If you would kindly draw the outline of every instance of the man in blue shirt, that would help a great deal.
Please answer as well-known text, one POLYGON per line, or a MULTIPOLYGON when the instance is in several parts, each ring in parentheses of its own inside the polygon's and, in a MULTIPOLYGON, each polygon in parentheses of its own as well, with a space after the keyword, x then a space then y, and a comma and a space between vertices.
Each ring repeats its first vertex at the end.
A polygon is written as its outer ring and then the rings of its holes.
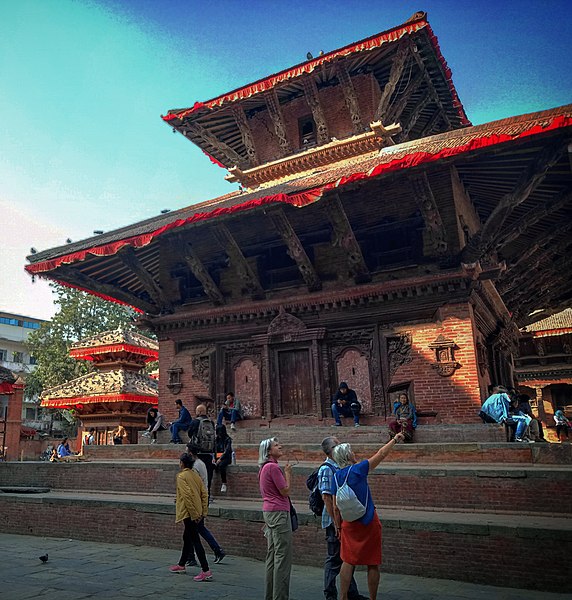
MULTIPOLYGON (((322 515, 322 529, 326 531, 327 551, 324 574, 324 595, 327 600, 337 600, 338 596, 336 585, 336 579, 339 574, 342 563, 340 555, 340 543, 332 517, 333 513, 334 477, 334 472, 339 471, 339 466, 332 460, 332 451, 340 442, 336 437, 327 437, 321 442, 321 447, 326 456, 325 464, 321 466, 318 472, 318 486, 324 501, 324 509, 322 515)), ((365 597, 360 595, 354 578, 352 578, 348 595, 349 600, 365 600, 365 597)))
POLYGON ((174 402, 179 410, 179 415, 177 420, 171 423, 170 429, 171 435, 171 443, 181 444, 182 442, 179 436, 179 431, 182 430, 186 431, 188 430, 192 420, 191 416, 187 408, 183 406, 182 402, 179 398, 174 402))
POLYGON ((509 412, 511 401, 506 389, 502 386, 498 386, 493 389, 493 394, 483 403, 479 415, 485 423, 495 423, 516 422, 517 425, 515 437, 516 441, 521 442, 525 441, 524 434, 531 419, 525 415, 517 414, 513 414, 509 416, 509 412))

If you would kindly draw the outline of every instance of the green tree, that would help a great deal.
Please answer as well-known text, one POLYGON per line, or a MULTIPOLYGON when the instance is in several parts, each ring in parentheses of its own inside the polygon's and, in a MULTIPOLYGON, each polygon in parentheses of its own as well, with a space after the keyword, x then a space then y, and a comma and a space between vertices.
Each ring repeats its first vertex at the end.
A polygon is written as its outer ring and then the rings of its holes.
POLYGON ((59 385, 93 370, 91 361, 76 360, 69 357, 69 349, 73 343, 102 332, 120 327, 128 329, 137 329, 133 321, 136 313, 128 307, 107 301, 78 290, 68 288, 58 284, 50 284, 57 297, 55 301, 58 309, 52 320, 45 323, 37 330, 28 335, 27 345, 30 355, 36 359, 37 368, 26 377, 26 397, 33 398, 44 390, 59 385))

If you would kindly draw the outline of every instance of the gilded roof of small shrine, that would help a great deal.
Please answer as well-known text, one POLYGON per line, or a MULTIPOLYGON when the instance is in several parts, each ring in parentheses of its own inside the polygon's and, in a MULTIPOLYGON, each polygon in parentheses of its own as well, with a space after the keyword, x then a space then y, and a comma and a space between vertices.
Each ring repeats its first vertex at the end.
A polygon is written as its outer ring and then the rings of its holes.
POLYGON ((116 330, 106 331, 98 334, 90 338, 72 344, 70 350, 88 349, 103 346, 125 345, 158 351, 158 344, 153 340, 136 331, 131 330, 117 329, 116 330))
POLYGON ((64 384, 46 390, 41 394, 42 406, 48 406, 50 400, 63 399, 73 399, 91 397, 95 399, 99 396, 106 396, 106 401, 110 401, 109 397, 115 395, 122 401, 121 395, 129 395, 158 397, 158 382, 145 373, 139 373, 122 369, 103 372, 99 371, 92 372, 64 384))

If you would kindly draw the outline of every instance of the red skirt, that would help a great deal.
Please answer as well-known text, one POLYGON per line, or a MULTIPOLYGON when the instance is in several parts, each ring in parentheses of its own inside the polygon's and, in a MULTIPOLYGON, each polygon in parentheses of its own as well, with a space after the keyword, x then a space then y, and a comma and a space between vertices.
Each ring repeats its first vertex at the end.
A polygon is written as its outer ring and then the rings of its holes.
POLYGON ((382 561, 382 527, 376 511, 372 520, 367 526, 358 521, 348 522, 342 520, 341 531, 341 548, 340 555, 343 562, 352 565, 380 565, 382 561))

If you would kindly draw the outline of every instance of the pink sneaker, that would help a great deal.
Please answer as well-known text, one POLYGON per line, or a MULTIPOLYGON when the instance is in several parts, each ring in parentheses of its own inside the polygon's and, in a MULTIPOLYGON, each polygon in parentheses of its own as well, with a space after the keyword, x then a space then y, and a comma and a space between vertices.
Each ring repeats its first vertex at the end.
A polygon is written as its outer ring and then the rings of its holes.
POLYGON ((169 571, 175 573, 182 573, 182 574, 186 573, 186 570, 184 566, 181 566, 177 564, 169 567, 169 571))
POLYGON ((207 572, 201 571, 197 576, 193 577, 194 581, 200 582, 203 581, 211 581, 212 579, 212 573, 209 569, 207 572))

